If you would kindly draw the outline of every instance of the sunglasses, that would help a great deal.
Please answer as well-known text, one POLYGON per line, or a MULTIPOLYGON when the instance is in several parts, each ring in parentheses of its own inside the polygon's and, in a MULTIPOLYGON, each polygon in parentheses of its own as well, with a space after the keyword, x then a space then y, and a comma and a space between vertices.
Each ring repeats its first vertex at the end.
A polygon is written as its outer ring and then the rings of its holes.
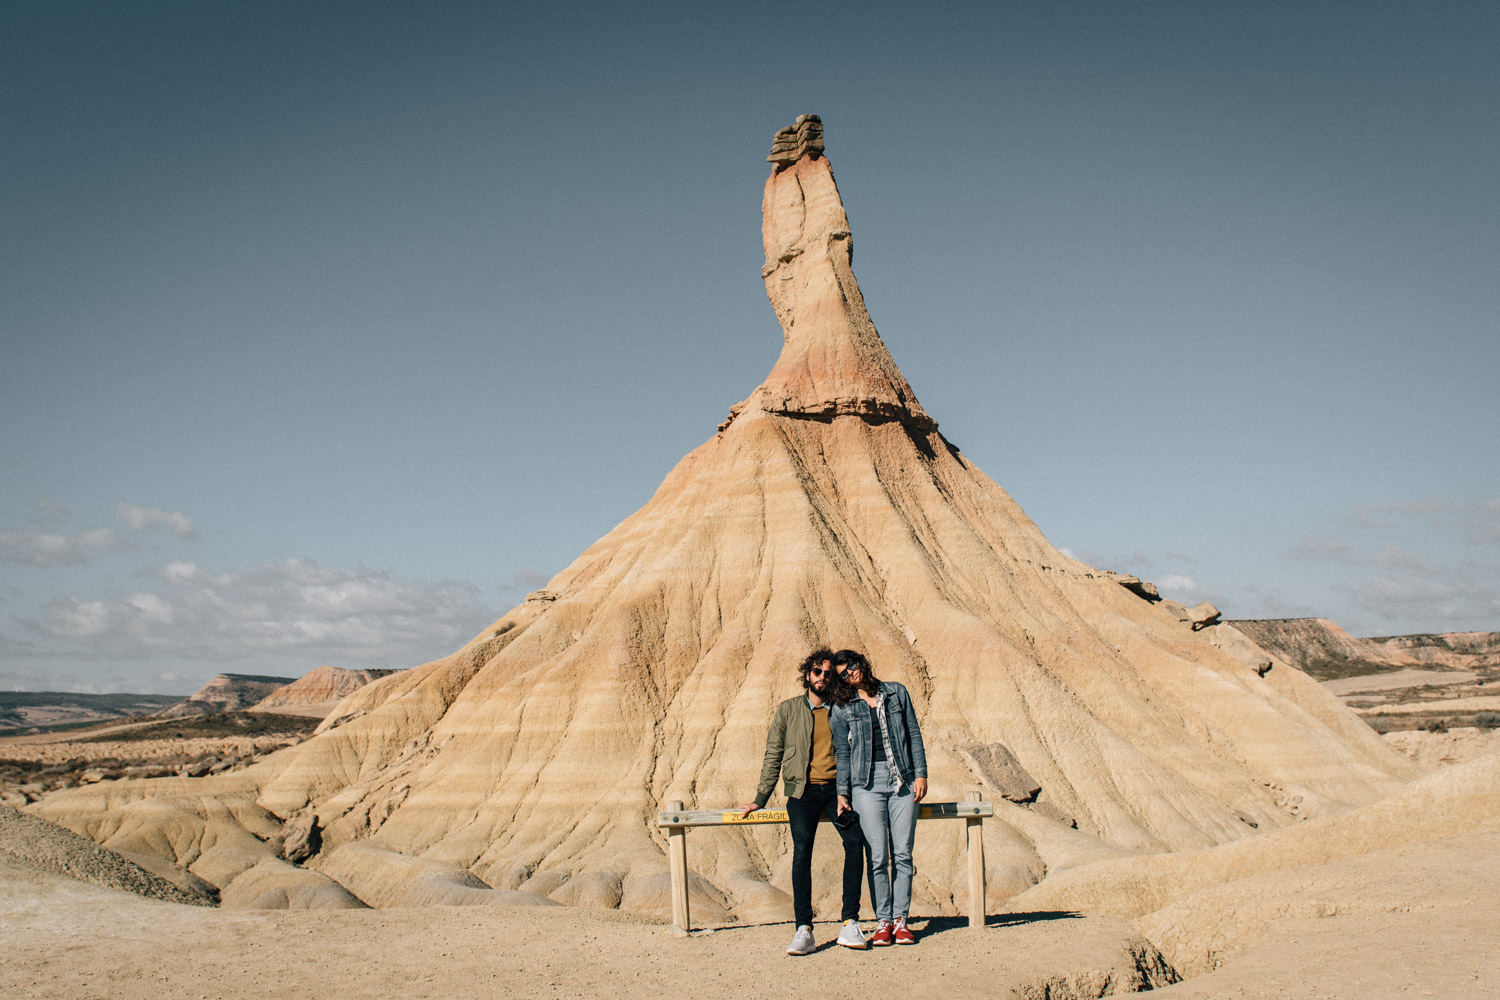
POLYGON ((808 672, 809 676, 820 677, 831 672, 829 668, 823 667, 810 668, 808 672))
POLYGON ((838 672, 840 676, 847 676, 852 673, 857 674, 862 673, 862 667, 856 664, 849 664, 851 665, 841 666, 838 672))

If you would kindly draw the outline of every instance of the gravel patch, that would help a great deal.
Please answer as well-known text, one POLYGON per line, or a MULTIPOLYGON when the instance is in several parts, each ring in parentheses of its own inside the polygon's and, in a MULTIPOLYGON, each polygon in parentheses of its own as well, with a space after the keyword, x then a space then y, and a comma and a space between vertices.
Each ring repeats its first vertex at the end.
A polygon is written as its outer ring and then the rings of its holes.
POLYGON ((188 891, 146 870, 116 853, 62 827, 7 806, 0 805, 0 850, 30 868, 53 872, 104 887, 121 890, 163 901, 200 906, 214 906, 216 902, 208 893, 188 891))

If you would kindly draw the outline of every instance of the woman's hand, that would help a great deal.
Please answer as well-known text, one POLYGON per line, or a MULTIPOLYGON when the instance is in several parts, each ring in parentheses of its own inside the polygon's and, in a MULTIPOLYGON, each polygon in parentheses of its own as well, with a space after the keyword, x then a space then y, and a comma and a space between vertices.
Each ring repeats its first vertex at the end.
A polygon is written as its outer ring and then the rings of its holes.
POLYGON ((837 813, 841 814, 849 810, 851 807, 850 801, 848 796, 840 795, 837 798, 837 813))
POLYGON ((920 803, 927 793, 928 783, 926 777, 919 777, 914 779, 912 786, 913 796, 916 801, 920 803))
POLYGON ((753 802, 742 804, 739 808, 742 818, 747 818, 753 812, 760 810, 762 807, 753 802))

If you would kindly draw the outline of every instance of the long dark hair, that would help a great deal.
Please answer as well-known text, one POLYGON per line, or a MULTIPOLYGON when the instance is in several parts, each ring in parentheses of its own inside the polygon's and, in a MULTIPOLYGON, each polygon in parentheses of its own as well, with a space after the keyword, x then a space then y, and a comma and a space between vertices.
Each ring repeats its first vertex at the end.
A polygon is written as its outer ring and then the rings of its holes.
POLYGON ((854 697, 856 689, 873 695, 880 689, 880 682, 866 657, 857 651, 846 649, 832 654, 831 658, 836 678, 836 687, 831 689, 837 703, 844 704, 854 697), (840 674, 840 668, 858 667, 861 672, 860 682, 855 686, 840 674))
MULTIPOLYGON (((815 650, 802 661, 798 668, 798 676, 804 690, 811 690, 808 675, 812 668, 826 661, 831 661, 834 655, 827 647, 815 650)), ((838 682, 836 665, 832 669, 829 679, 830 684, 838 682)))

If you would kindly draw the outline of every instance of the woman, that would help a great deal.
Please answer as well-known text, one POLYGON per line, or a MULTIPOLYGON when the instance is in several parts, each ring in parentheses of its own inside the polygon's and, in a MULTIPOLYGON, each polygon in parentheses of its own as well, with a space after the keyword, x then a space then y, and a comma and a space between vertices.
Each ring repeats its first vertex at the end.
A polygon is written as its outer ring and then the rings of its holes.
POLYGON ((922 738, 910 697, 903 684, 879 681, 864 656, 850 649, 833 654, 832 665, 845 683, 834 695, 835 706, 829 719, 836 760, 836 776, 839 812, 854 808, 869 849, 869 882, 878 925, 869 942, 874 946, 917 943, 907 924, 914 871, 912 855, 918 804, 927 793, 927 770, 922 738), (894 865, 894 885, 887 865, 894 865))

